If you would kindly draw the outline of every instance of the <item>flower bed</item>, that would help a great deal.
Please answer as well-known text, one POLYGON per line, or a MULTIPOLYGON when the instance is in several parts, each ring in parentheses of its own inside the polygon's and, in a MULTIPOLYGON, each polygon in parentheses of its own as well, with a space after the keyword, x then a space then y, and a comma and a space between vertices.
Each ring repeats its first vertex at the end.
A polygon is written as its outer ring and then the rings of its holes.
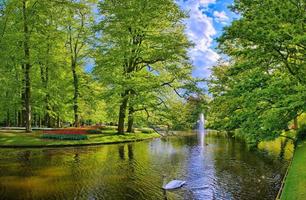
POLYGON ((43 134, 70 134, 77 135, 81 134, 85 135, 83 134, 88 134, 89 131, 96 130, 92 127, 87 127, 89 128, 67 128, 61 129, 47 130, 43 130, 43 134))
POLYGON ((74 135, 87 134, 87 130, 45 130, 44 129, 43 134, 72 134, 74 135))

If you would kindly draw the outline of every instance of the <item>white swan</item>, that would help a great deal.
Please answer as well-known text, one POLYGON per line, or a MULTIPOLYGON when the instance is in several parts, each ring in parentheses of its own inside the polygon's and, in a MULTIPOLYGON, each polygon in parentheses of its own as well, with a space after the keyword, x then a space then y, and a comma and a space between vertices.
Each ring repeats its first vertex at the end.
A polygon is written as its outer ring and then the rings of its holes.
POLYGON ((177 180, 173 180, 171 181, 162 187, 164 190, 168 190, 175 189, 182 187, 186 182, 187 181, 177 180))

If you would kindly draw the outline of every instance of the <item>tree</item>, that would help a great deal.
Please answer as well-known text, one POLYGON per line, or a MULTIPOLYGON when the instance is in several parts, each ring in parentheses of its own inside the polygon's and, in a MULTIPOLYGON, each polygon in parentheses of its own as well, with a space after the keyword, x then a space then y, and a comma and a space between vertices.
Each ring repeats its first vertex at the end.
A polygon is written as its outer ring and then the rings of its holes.
POLYGON ((85 57, 89 55, 88 48, 88 42, 91 35, 91 24, 93 19, 92 17, 91 6, 90 2, 86 1, 80 1, 74 2, 76 1, 71 0, 71 5, 68 9, 66 13, 67 17, 66 24, 67 22, 67 34, 68 38, 67 45, 70 57, 71 70, 73 77, 74 94, 73 99, 74 120, 74 124, 76 127, 79 126, 79 97, 80 93, 79 88, 79 78, 78 71, 77 67, 81 64, 85 57))
POLYGON ((97 54, 95 73, 99 76, 101 81, 105 83, 115 93, 119 100, 118 133, 123 134, 125 130, 124 128, 126 112, 129 106, 129 131, 131 131, 133 122, 132 117, 136 109, 134 104, 140 100, 141 96, 150 91, 155 92, 165 86, 174 86, 176 81, 181 79, 180 75, 175 76, 174 72, 181 70, 190 74, 190 67, 186 53, 190 45, 184 33, 184 26, 181 19, 187 17, 172 0, 163 1, 159 0, 153 2, 147 0, 143 1, 131 0, 127 1, 119 0, 114 1, 106 0, 99 3, 100 13, 103 16, 101 22, 96 26, 100 36, 100 45, 98 49, 97 54))
POLYGON ((84 72, 83 68, 85 57, 88 57, 88 41, 91 36, 90 32, 91 12, 91 3, 96 1, 73 1, 69 0, 59 1, 10 0, 0 2, 0 46, 0 56, 1 60, 0 67, 1 74, 0 79, 7 83, 7 87, 0 85, 3 92, 0 99, 1 121, 6 121, 7 126, 14 121, 15 125, 22 126, 26 125, 27 131, 31 131, 31 125, 44 125, 50 127, 59 125, 61 120, 71 120, 71 107, 75 108, 75 118, 78 119, 79 111, 78 106, 78 102, 82 100, 79 94, 84 86, 80 86, 84 72), (73 76, 68 76, 68 72, 72 72, 73 76))
POLYGON ((241 15, 240 19, 234 21, 232 25, 226 28, 224 33, 219 39, 221 51, 230 56, 230 61, 228 65, 221 65, 214 68, 210 84, 210 90, 214 97, 211 106, 211 117, 210 119, 212 127, 230 131, 235 131, 236 135, 239 135, 247 140, 251 146, 255 146, 261 140, 274 138, 280 135, 282 131, 288 129, 288 125, 292 120, 305 111, 305 102, 306 98, 305 89, 305 75, 306 71, 305 56, 305 11, 305 3, 299 0, 289 1, 274 1, 269 0, 259 1, 241 0, 243 1, 236 1, 232 9, 241 15))

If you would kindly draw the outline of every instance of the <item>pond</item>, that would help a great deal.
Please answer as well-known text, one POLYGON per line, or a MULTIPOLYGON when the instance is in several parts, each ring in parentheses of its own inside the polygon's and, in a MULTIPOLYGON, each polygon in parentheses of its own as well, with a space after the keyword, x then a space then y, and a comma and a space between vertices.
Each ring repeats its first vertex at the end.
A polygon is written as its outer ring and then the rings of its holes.
POLYGON ((141 142, 90 147, 67 148, 29 149, 0 149, 0 199, 115 199, 189 199, 237 199, 241 200, 258 199, 274 199, 278 191, 282 179, 288 165, 288 161, 291 157, 292 143, 283 140, 275 142, 271 145, 262 143, 261 149, 265 149, 267 153, 256 151, 250 152, 243 143, 235 140, 216 136, 212 134, 206 135, 204 143, 200 144, 196 134, 187 134, 187 136, 170 137, 141 142), (164 192, 161 188, 163 184, 174 179, 186 180, 186 184, 183 188, 171 191, 164 192))

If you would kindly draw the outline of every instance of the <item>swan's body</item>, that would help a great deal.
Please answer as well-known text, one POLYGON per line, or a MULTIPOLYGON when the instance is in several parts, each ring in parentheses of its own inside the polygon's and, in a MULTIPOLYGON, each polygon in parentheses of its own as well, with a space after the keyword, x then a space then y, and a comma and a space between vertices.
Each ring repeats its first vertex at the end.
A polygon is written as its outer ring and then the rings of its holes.
POLYGON ((164 184, 163 189, 167 190, 176 189, 181 187, 187 182, 180 180, 173 180, 171 181, 165 185, 164 184))

